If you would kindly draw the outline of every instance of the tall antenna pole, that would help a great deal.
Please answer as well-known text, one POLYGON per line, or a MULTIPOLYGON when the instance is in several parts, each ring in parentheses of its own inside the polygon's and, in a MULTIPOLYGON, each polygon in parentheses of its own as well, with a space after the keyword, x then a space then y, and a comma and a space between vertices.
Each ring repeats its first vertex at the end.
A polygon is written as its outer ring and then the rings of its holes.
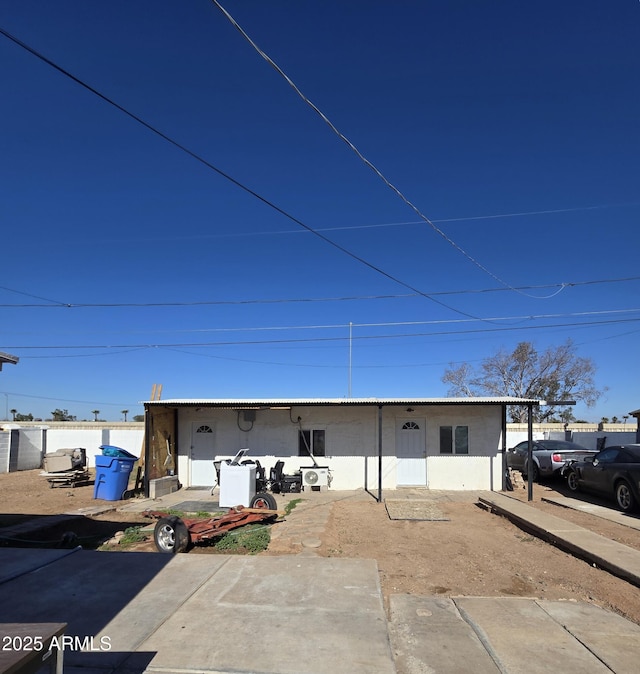
POLYGON ((348 398, 352 398, 352 325, 354 325, 350 321, 349 326, 349 358, 348 381, 348 398))

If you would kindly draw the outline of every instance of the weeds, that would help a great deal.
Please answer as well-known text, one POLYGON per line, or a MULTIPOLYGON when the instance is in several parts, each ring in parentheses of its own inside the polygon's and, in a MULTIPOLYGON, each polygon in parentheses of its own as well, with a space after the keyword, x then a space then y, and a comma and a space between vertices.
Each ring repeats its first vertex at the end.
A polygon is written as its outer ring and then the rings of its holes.
POLYGON ((303 501, 303 499, 299 498, 290 501, 286 504, 285 509, 285 516, 288 516, 291 512, 297 505, 303 501))
POLYGON ((213 546, 218 552, 241 554, 256 554, 267 549, 270 541, 270 533, 269 528, 262 525, 256 525, 252 526, 247 526, 237 531, 228 532, 215 542, 213 546))

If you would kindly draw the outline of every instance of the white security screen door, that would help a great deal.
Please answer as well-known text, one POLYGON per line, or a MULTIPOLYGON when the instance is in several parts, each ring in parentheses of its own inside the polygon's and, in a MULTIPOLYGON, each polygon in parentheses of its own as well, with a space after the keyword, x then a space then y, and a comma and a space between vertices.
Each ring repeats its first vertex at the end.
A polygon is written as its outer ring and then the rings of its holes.
POLYGON ((426 486, 427 482, 426 467, 426 442, 425 419, 397 419, 396 424, 397 485, 401 486, 426 486))
POLYGON ((194 423, 192 426, 192 432, 190 462, 190 487, 212 487, 215 483, 215 471, 213 463, 214 457, 214 429, 213 424, 207 423, 194 423))

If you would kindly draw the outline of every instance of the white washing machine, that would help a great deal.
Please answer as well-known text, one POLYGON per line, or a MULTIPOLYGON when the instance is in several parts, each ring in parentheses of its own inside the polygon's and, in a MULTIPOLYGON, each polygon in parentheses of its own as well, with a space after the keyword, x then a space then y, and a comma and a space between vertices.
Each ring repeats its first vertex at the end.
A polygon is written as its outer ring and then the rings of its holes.
POLYGON ((220 480, 219 503, 220 507, 233 507, 239 505, 250 507, 252 498, 256 495, 256 464, 236 465, 230 465, 223 462, 220 466, 220 480))

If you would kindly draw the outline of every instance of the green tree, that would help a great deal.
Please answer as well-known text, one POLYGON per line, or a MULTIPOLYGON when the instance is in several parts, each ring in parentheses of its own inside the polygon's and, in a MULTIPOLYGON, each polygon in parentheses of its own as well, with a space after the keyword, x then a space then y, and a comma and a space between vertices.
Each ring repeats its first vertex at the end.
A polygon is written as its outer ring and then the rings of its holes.
POLYGON ((121 412, 124 416, 124 420, 126 423, 127 419, 127 416, 129 412, 129 410, 125 410, 127 409, 121 411, 121 412))
POLYGON ((10 411, 11 415, 12 413, 13 421, 16 421, 16 414, 19 412, 15 409, 11 409, 10 411))
POLYGON ((94 414, 94 421, 98 422, 98 415, 100 414, 100 410, 92 410, 92 412, 90 413, 94 414))
POLYGON ((132 419, 133 421, 138 422, 143 422, 145 419, 144 415, 135 415, 132 419))
POLYGON ((30 414, 23 414, 17 413, 14 419, 17 421, 33 421, 34 419, 33 414, 29 413, 30 414))
MULTIPOLYGON (((539 400, 558 400, 571 399, 585 403, 588 407, 592 407, 607 388, 601 391, 596 388, 594 378, 596 369, 592 359, 577 356, 573 342, 569 339, 564 343, 539 353, 531 342, 520 342, 511 353, 503 349, 483 360, 479 368, 475 369, 467 363, 446 370, 441 380, 449 386, 449 395, 465 397, 474 396, 506 396, 539 400)), ((534 421, 547 421, 557 413, 562 417, 564 412, 552 406, 537 407, 533 408, 534 421)), ((522 406, 510 406, 509 414, 513 422, 523 422, 527 420, 528 407, 522 406)))

